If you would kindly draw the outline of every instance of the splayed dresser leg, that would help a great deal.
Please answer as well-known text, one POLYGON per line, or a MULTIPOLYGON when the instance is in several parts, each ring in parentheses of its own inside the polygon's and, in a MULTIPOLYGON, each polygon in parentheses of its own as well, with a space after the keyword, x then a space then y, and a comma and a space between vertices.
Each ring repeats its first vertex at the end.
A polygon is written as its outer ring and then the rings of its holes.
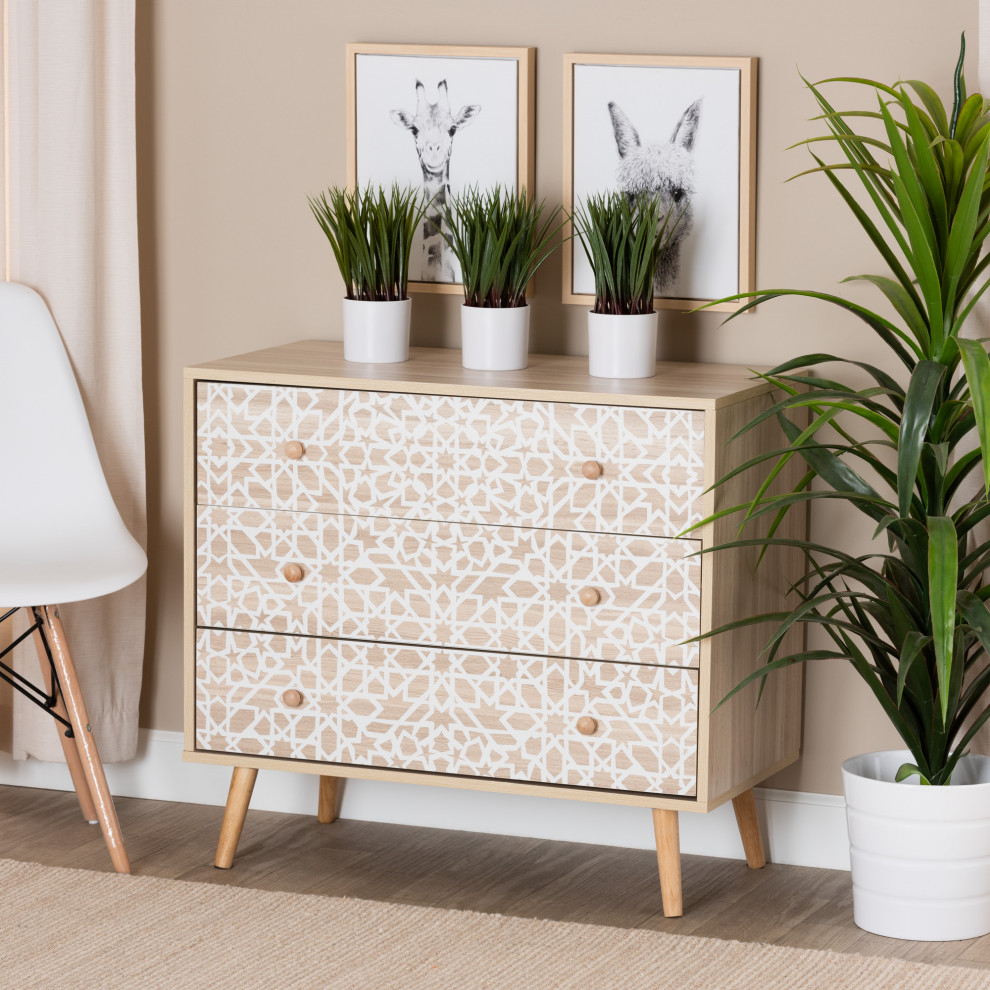
POLYGON ((319 778, 319 789, 317 818, 320 824, 331 824, 336 822, 341 778, 322 774, 319 778))
POLYGON ((227 869, 232 867, 234 858, 257 776, 257 769, 245 767, 235 767, 233 770, 214 864, 216 868, 227 869))
POLYGON ((683 913, 678 812, 654 808, 653 815, 664 917, 680 917, 683 913))
POLYGON ((760 869, 766 865, 766 861, 760 826, 756 809, 754 792, 751 788, 732 799, 733 806, 749 869, 760 869))

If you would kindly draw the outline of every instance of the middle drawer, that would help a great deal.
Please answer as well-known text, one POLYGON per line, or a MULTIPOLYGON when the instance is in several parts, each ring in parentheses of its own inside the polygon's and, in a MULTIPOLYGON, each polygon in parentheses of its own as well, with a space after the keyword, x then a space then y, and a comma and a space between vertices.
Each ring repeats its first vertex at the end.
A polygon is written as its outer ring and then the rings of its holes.
POLYGON ((699 633, 701 558, 688 556, 701 547, 697 541, 264 510, 201 506, 197 518, 198 625, 206 627, 362 639, 688 667, 698 666, 698 643, 682 644, 699 633))

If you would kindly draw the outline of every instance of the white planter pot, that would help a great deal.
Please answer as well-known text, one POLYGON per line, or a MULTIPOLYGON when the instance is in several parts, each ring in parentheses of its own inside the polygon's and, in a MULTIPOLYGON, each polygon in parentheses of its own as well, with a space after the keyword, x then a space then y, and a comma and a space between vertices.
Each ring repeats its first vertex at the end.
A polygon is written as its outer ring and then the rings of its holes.
POLYGON ((509 308, 490 308, 461 305, 462 347, 462 366, 468 369, 498 371, 525 369, 528 363, 530 309, 528 305, 509 308))
POLYGON ((410 324, 412 300, 388 301, 368 301, 343 299, 344 356, 346 361, 364 363, 398 363, 408 361, 410 324))
POLYGON ((935 941, 966 939, 990 933, 990 756, 967 756, 959 762, 950 786, 921 786, 917 777, 897 784, 892 781, 901 764, 914 761, 907 750, 865 754, 845 761, 842 770, 851 852, 855 923, 864 930, 886 936, 912 940, 935 941))
POLYGON ((606 378, 646 378, 655 376, 658 313, 634 315, 597 314, 589 311, 588 318, 589 348, 589 372, 591 376, 606 378))

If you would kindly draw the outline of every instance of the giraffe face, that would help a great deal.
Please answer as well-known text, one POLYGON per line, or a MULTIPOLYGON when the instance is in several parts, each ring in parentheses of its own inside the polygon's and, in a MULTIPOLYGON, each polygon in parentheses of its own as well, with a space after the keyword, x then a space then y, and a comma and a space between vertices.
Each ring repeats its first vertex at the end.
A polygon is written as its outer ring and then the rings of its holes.
POLYGON ((427 102, 423 83, 416 81, 417 104, 415 113, 400 109, 392 110, 390 116, 394 123, 409 130, 413 137, 420 162, 425 171, 445 174, 449 163, 453 138, 457 131, 466 126, 477 116, 481 108, 477 105, 465 105, 455 114, 451 113, 448 97, 446 80, 442 80, 438 86, 437 102, 427 102))

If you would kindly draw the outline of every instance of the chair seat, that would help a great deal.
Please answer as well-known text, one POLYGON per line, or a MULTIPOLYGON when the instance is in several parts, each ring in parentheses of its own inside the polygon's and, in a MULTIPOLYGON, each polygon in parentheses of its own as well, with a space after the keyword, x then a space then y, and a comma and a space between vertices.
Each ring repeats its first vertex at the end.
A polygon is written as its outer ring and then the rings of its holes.
POLYGON ((7 527, 0 526, 0 545, 4 548, 0 560, 0 604, 6 607, 60 604, 94 598, 114 592, 136 581, 146 571, 147 561, 144 552, 118 518, 108 520, 109 525, 53 534, 22 530, 18 533, 4 532, 7 527))

